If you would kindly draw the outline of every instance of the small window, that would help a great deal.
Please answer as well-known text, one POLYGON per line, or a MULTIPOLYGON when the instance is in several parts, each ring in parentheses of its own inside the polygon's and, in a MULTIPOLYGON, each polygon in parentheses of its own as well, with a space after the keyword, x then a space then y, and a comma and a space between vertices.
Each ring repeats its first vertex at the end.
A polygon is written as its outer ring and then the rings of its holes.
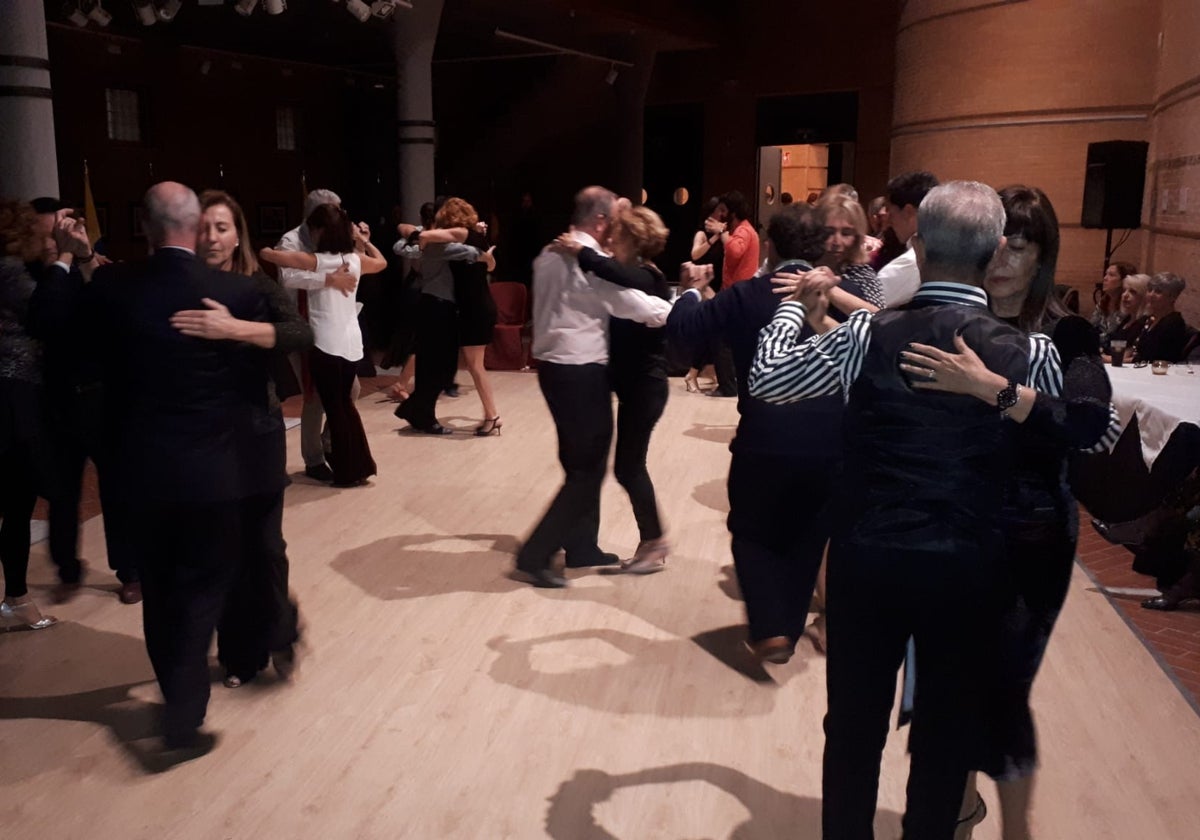
POLYGON ((140 94, 133 90, 109 88, 106 91, 107 135, 110 140, 129 142, 142 142, 141 122, 141 109, 140 94))
POLYGON ((296 151, 295 112, 293 106, 277 106, 275 113, 276 149, 282 151, 296 151))

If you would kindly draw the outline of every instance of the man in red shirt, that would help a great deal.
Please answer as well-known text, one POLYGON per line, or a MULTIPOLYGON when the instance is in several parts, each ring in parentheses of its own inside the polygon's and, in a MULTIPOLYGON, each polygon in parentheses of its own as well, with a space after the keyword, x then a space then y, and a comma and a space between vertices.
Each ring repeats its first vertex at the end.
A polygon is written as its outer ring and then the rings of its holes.
POLYGON ((721 237, 724 246, 723 283, 727 285, 750 279, 756 274, 759 266, 759 237, 749 219, 749 208, 746 200, 740 192, 733 191, 723 195, 718 205, 718 211, 724 208, 726 228, 721 237))

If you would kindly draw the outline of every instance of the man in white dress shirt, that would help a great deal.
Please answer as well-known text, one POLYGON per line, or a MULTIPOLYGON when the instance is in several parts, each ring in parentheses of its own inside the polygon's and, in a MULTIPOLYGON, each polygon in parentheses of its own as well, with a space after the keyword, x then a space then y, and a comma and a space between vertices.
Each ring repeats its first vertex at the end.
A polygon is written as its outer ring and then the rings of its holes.
POLYGON ((898 175, 889 181, 886 191, 886 204, 889 220, 896 238, 907 245, 907 250, 881 268, 877 274, 887 307, 892 308, 908 303, 919 289, 921 282, 911 239, 918 231, 918 208, 925 197, 939 182, 933 174, 922 170, 898 175))
MULTIPOLYGON (((583 274, 576 259, 546 248, 533 263, 533 355, 538 361, 538 381, 556 425, 559 459, 566 474, 564 484, 518 554, 514 577, 537 586, 557 588, 567 585, 564 577, 550 567, 557 550, 565 549, 567 566, 573 568, 617 564, 618 556, 600 551, 598 544, 600 494, 613 433, 612 403, 608 378, 609 315, 657 326, 663 325, 671 309, 669 302, 583 274)), ((579 242, 601 253, 618 199, 611 191, 594 185, 577 193, 570 234, 579 242)))
MULTIPOLYGON (((303 369, 306 364, 303 354, 292 354, 292 365, 303 388, 303 406, 301 418, 301 452, 307 476, 322 481, 333 481, 333 474, 326 462, 325 445, 322 434, 324 411, 321 401, 314 388, 305 383, 303 369)), ((296 290, 301 313, 307 315, 306 292, 327 288, 336 288, 346 295, 353 294, 357 281, 344 267, 337 271, 326 274, 282 267, 279 273, 281 285, 289 289, 296 290)), ((282 236, 276 247, 280 250, 315 253, 306 221, 315 209, 324 204, 341 205, 340 197, 331 190, 317 189, 309 192, 304 203, 302 223, 282 236)), ((351 399, 358 400, 359 384, 356 378, 351 399)))

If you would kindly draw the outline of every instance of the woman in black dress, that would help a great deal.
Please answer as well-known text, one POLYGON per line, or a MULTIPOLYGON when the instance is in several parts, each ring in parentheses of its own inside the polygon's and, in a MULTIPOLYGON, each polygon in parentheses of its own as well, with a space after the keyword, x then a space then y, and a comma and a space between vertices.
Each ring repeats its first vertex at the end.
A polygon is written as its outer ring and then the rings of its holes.
POLYGON ((285 487, 290 484, 286 470, 286 438, 280 400, 300 392, 287 356, 313 345, 312 329, 299 313, 289 294, 261 271, 253 251, 244 214, 236 200, 222 191, 205 191, 200 197, 202 212, 198 254, 209 267, 253 277, 268 306, 269 323, 244 322, 217 311, 182 311, 173 316, 172 324, 184 334, 214 340, 240 340, 263 347, 269 354, 263 360, 271 375, 261 401, 252 406, 250 435, 246 436, 241 460, 246 496, 242 503, 242 551, 238 576, 228 594, 217 632, 218 659, 225 670, 225 685, 233 689, 254 678, 271 660, 282 677, 290 676, 294 663, 294 645, 299 637, 297 604, 289 597, 289 566, 282 526, 285 487))
MULTIPOLYGON (((1013 472, 1002 517, 1016 597, 1003 622, 995 707, 988 710, 989 749, 976 766, 997 781, 1005 840, 1028 840, 1028 816, 1037 759, 1036 734, 1028 699, 1052 629, 1067 595, 1074 562, 1078 525, 1077 506, 1067 482, 1067 457, 1072 451, 1094 449, 1114 442, 1120 428, 1110 404, 1111 387, 1099 353, 1099 335, 1085 319, 1068 313, 1053 294, 1059 239, 1057 218, 1047 196, 1036 187, 1014 186, 999 191, 1006 213, 1006 244, 993 260, 984 283, 993 313, 1024 331, 1048 334, 1059 352, 1064 373, 1060 394, 1046 394, 1019 387, 1020 400, 1033 400, 1032 408, 1019 427, 1013 472)), ((1007 381, 987 370, 962 339, 956 339, 958 354, 914 344, 901 368, 914 375, 914 388, 969 394, 993 405, 1007 381)), ((986 813, 971 778, 965 798, 960 837, 986 813)))
POLYGON ((1175 309, 1177 300, 1186 287, 1185 279, 1176 274, 1165 272, 1153 275, 1148 284, 1145 302, 1147 320, 1134 345, 1133 360, 1148 362, 1158 361, 1177 362, 1182 361, 1189 336, 1189 331, 1181 313, 1175 309))
MULTIPOLYGON (((646 462, 651 432, 664 411, 668 395, 665 328, 652 328, 622 318, 610 319, 609 373, 611 385, 618 398, 617 434, 613 474, 628 493, 641 539, 634 555, 612 571, 646 575, 663 569, 669 552, 646 462)), ((670 289, 661 271, 650 261, 664 249, 669 232, 658 215, 644 206, 620 209, 612 222, 609 247, 614 255, 610 258, 576 242, 568 233, 559 237, 552 247, 564 254, 575 255, 582 270, 607 281, 670 300, 670 289)))
MULTIPOLYGON (((489 288, 489 270, 487 262, 456 260, 449 264, 453 276, 455 301, 458 308, 458 337, 464 361, 480 398, 484 415, 483 422, 474 430, 477 436, 499 435, 502 423, 484 363, 484 354, 487 345, 491 343, 497 318, 497 310, 489 288)), ((462 219, 468 232, 464 242, 484 254, 490 251, 485 233, 479 229, 478 218, 471 204, 463 202, 467 211, 462 219)))
MULTIPOLYGON (((724 211, 722 207, 719 211, 720 202, 719 197, 712 197, 706 202, 702 211, 703 220, 701 228, 694 233, 690 256, 693 264, 699 266, 712 266, 713 275, 709 285, 713 292, 720 292, 722 285, 722 277, 724 257, 724 246, 720 236, 726 230, 726 224, 718 215, 724 211)), ((711 348, 706 348, 694 355, 685 378, 685 386, 688 392, 699 392, 698 378, 701 370, 710 364, 711 348)))

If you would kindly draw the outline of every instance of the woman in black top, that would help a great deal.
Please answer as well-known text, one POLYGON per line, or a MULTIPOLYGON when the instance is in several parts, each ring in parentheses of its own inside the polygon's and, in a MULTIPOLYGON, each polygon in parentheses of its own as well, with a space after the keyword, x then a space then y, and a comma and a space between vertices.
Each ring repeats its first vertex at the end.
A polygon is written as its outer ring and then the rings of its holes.
POLYGON ((279 400, 301 392, 287 359, 289 353, 309 348, 313 342, 313 330, 299 313, 289 294, 260 270, 253 251, 243 210, 231 196, 221 191, 205 191, 200 197, 203 212, 197 253, 210 267, 253 277, 268 306, 269 323, 240 321, 219 310, 177 312, 171 324, 186 335, 216 340, 236 340, 254 344, 269 351, 262 360, 271 374, 261 400, 252 406, 249 433, 242 436, 241 468, 245 497, 241 503, 243 536, 238 575, 228 593, 217 631, 218 659, 226 671, 225 685, 233 689, 254 678, 271 661, 285 679, 293 671, 295 642, 299 639, 297 604, 289 597, 289 566, 282 526, 285 487, 290 483, 286 470, 286 437, 279 400))
MULTIPOLYGON (((725 221, 719 217, 725 208, 718 209, 720 204, 718 197, 712 197, 705 204, 702 213, 704 220, 700 229, 694 233, 692 246, 690 254, 692 263, 698 266, 712 266, 712 279, 708 285, 715 293, 721 290, 724 256, 724 246, 720 236, 726 229, 725 221)), ((699 392, 698 378, 700 371, 711 362, 712 347, 706 347, 695 353, 685 378, 686 391, 699 392)))
MULTIPOLYGON (((472 262, 457 260, 449 264, 454 283, 454 297, 458 308, 459 344, 467 367, 480 398, 484 414, 483 422, 475 429, 475 434, 480 437, 500 434, 502 423, 484 363, 485 348, 491 343, 497 318, 497 310, 489 288, 489 265, 483 261, 472 262)), ((476 224, 467 227, 466 244, 475 248, 481 253, 489 252, 490 248, 485 234, 476 224)))
MULTIPOLYGON (((1067 456, 1072 452, 1114 443, 1120 427, 1110 406, 1111 388, 1099 351, 1099 334, 1085 319, 1068 313, 1052 292, 1059 245, 1058 221, 1048 198, 1038 188, 1014 186, 999 191, 1006 213, 1006 244, 993 258, 984 284, 994 314, 1025 331, 1049 334, 1062 359, 1063 383, 1060 394, 1043 394, 1020 385, 1017 403, 1008 416, 1020 422, 1006 502, 1000 513, 1006 535, 1006 554, 1016 594, 1001 627, 995 706, 985 711, 987 746, 976 766, 997 780, 1005 838, 1029 837, 1028 809, 1037 759, 1036 737, 1029 701, 1033 681, 1040 666, 1051 631, 1067 595, 1075 554, 1078 526, 1077 505, 1067 484, 1067 456)), ((914 388, 969 394, 994 406, 1008 382, 987 370, 961 338, 957 338, 957 354, 915 344, 900 367, 914 376, 914 388)), ((975 792, 973 776, 964 803, 963 824, 979 822, 986 810, 975 792)))
MULTIPOLYGON (((619 401, 614 475, 629 495, 639 529, 640 541, 634 556, 612 571, 646 575, 664 569, 669 546, 663 534, 654 488, 645 463, 652 430, 665 409, 668 393, 665 330, 614 317, 610 321, 609 377, 619 401)), ((668 233, 660 217, 646 207, 622 208, 612 222, 609 245, 614 257, 604 257, 565 234, 552 246, 560 252, 577 256, 581 269, 607 281, 670 300, 670 290, 663 274, 650 260, 664 249, 668 233)))
POLYGON ((1148 362, 1158 361, 1177 362, 1182 361, 1189 336, 1188 326, 1181 315, 1175 308, 1178 298, 1187 286, 1185 280, 1176 274, 1165 272, 1153 275, 1148 284, 1145 302, 1147 320, 1134 346, 1133 360, 1148 362))

